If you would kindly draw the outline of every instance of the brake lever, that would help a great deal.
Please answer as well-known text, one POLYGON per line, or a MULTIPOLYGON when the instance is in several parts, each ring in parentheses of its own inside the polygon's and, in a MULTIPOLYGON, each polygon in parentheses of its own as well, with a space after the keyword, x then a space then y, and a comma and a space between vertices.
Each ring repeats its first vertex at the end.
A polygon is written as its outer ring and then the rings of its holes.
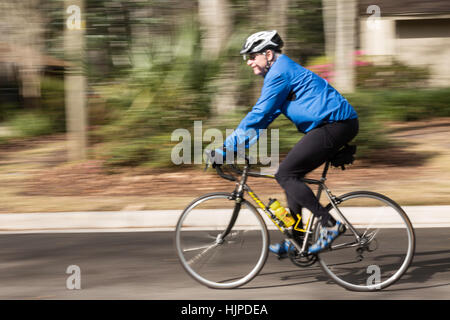
POLYGON ((213 168, 215 168, 214 162, 212 160, 212 155, 213 151, 211 151, 205 150, 206 158, 206 163, 205 167, 204 172, 206 172, 208 168, 210 163, 211 163, 213 168))
POLYGON ((207 157, 206 162, 205 169, 204 167, 204 172, 206 172, 209 166, 209 157, 207 157))

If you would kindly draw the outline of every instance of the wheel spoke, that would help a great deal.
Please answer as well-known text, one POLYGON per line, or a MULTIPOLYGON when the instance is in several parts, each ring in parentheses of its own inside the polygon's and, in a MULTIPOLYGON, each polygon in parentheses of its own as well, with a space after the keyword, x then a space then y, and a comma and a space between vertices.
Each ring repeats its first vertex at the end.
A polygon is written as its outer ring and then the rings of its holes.
MULTIPOLYGON (((210 251, 218 246, 217 244, 212 244, 204 250, 196 255, 188 261, 186 262, 190 265, 192 265, 199 261, 201 261, 199 260, 210 252, 210 251)), ((213 255, 215 255, 217 252, 218 251, 213 251, 213 255)), ((208 261, 204 261, 205 264, 208 261)))
POLYGON ((217 243, 213 243, 211 244, 197 247, 187 248, 183 249, 183 252, 197 251, 198 250, 206 249, 210 248, 216 244, 217 243))

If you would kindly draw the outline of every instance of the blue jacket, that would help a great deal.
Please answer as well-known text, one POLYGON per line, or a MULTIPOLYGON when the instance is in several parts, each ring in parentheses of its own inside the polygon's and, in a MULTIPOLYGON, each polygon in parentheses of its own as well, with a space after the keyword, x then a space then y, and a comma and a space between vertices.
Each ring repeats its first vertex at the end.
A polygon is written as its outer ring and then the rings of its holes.
POLYGON ((357 114, 354 109, 343 96, 336 91, 327 81, 296 63, 285 55, 280 55, 271 67, 265 76, 261 95, 256 104, 249 113, 245 116, 236 129, 225 141, 224 145, 227 150, 237 150, 237 145, 245 142, 246 148, 256 142, 259 137, 259 129, 266 129, 281 113, 294 123, 299 131, 305 133, 324 123, 329 123, 337 121, 357 118, 357 114), (256 135, 248 134, 248 132, 256 132, 256 135))

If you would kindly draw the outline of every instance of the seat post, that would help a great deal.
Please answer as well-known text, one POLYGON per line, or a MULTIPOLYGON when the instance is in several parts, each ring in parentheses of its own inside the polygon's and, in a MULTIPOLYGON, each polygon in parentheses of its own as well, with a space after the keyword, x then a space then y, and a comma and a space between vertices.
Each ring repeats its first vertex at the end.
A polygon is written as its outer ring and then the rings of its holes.
POLYGON ((329 168, 330 162, 331 161, 326 161, 323 171, 321 180, 322 180, 323 183, 326 179, 326 176, 329 168))
POLYGON ((320 199, 322 191, 323 191, 324 185, 323 183, 326 181, 326 176, 329 168, 330 162, 331 161, 326 161, 323 171, 322 176, 320 180, 321 182, 318 187, 316 198, 319 199, 320 199))

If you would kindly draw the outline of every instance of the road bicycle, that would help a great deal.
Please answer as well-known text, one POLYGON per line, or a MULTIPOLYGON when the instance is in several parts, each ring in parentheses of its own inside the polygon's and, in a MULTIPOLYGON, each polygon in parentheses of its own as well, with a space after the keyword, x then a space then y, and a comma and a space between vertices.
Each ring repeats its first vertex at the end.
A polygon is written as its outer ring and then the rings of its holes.
POLYGON ((302 178, 305 183, 318 186, 317 199, 324 192, 329 202, 326 207, 335 219, 343 222, 345 232, 341 235, 326 249, 317 254, 308 254, 308 248, 319 236, 320 220, 311 214, 308 219, 302 219, 302 214, 296 213, 297 223, 287 228, 251 189, 247 182, 248 177, 274 178, 274 176, 250 171, 250 160, 245 156, 245 164, 242 169, 234 164, 214 166, 219 176, 225 179, 236 182, 235 191, 208 193, 196 199, 185 208, 177 223, 175 231, 175 248, 181 264, 188 274, 205 286, 218 289, 236 288, 249 282, 261 271, 268 257, 269 235, 267 223, 272 223, 291 244, 288 256, 295 265, 302 268, 310 266, 318 262, 325 273, 340 286, 352 291, 375 291, 383 289, 395 283, 406 272, 412 261, 415 249, 415 236, 413 227, 406 213, 396 202, 381 194, 368 191, 356 191, 337 196, 333 195, 325 184, 326 178, 330 165, 343 168, 353 162, 356 147, 347 145, 325 163, 320 180, 302 178), (259 209, 244 197, 247 193, 259 209), (295 229, 300 236, 294 236, 295 229))

